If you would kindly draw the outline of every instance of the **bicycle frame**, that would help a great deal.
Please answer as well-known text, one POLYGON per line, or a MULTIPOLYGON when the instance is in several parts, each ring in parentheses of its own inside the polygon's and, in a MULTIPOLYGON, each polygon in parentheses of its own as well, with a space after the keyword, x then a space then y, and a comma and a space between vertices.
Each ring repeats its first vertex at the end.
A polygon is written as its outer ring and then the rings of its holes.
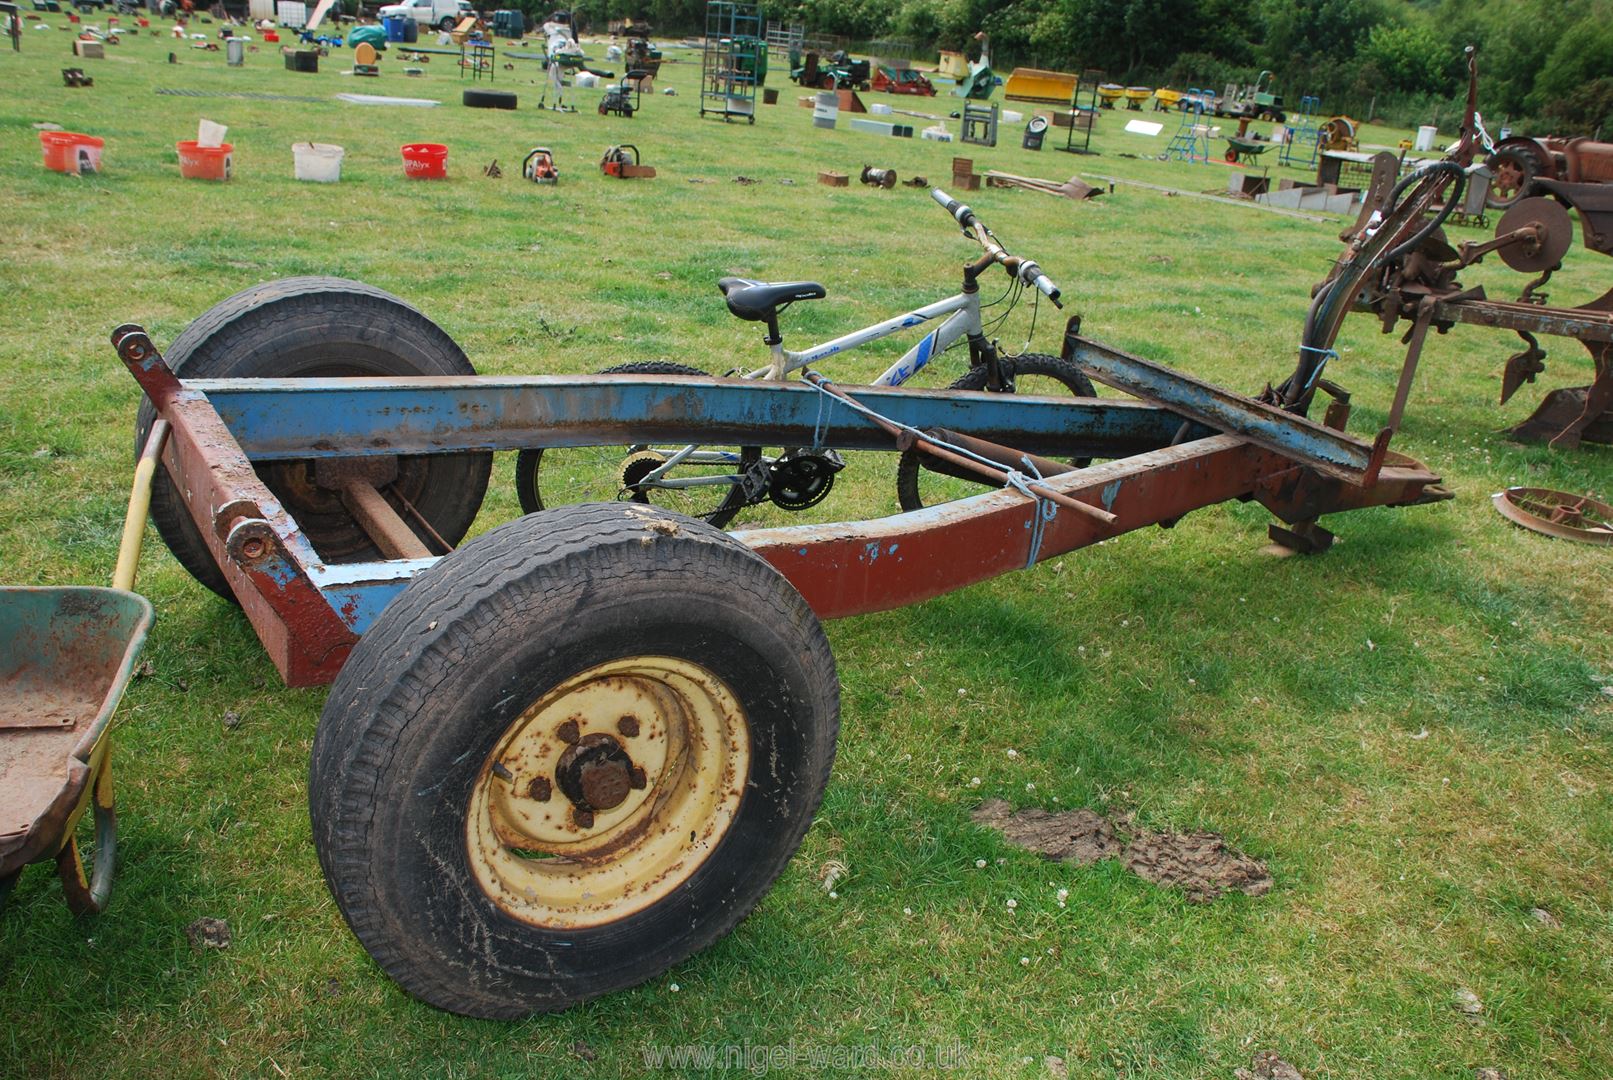
MULTIPOLYGON (((961 292, 953 296, 800 351, 784 350, 782 343, 772 345, 773 363, 745 374, 746 379, 782 379, 821 360, 945 316, 945 320, 888 367, 871 385, 894 387, 902 385, 961 338, 982 338, 979 292, 961 292)), ((665 475, 680 464, 734 464, 740 460, 733 452, 686 446, 670 454, 667 460, 642 478, 641 485, 665 488, 680 488, 733 484, 738 477, 723 475, 669 478, 665 475)))
POLYGON ((908 380, 938 355, 964 336, 975 337, 982 333, 978 292, 959 294, 798 352, 784 349, 782 343, 773 345, 773 364, 747 374, 747 378, 782 378, 815 362, 943 316, 951 316, 923 338, 870 385, 898 386, 908 380))

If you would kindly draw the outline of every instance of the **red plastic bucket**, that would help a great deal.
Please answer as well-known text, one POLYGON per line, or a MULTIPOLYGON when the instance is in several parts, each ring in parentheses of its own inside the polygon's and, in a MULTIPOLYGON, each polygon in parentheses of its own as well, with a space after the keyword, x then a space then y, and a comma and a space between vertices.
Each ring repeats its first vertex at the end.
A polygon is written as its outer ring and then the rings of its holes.
POLYGON ((231 178, 233 144, 225 143, 217 147, 201 147, 194 139, 176 143, 181 173, 184 178, 225 181, 231 178))
POLYGON ((439 179, 446 178, 446 160, 448 149, 444 144, 420 143, 404 145, 401 149, 405 176, 414 179, 439 179))
POLYGON ((63 131, 42 131, 40 135, 44 164, 48 169, 69 174, 99 171, 104 140, 93 136, 63 131))

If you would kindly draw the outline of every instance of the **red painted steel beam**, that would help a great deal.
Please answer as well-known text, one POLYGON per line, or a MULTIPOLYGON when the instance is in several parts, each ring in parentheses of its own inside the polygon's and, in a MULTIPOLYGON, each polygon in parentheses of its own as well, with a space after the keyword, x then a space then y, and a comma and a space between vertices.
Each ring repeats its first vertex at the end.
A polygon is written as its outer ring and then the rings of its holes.
MULTIPOLYGON (((1014 489, 1004 490, 875 521, 748 531, 735 534, 788 577, 822 619, 836 618, 910 605, 1027 566, 1032 553, 1034 515, 1039 506, 1014 489)), ((1253 491, 1260 478, 1291 463, 1238 437, 1219 435, 1046 479, 1047 486, 1104 508, 1117 517, 1107 526, 1062 509, 1044 524, 1036 562, 1253 491)))
POLYGON ((165 414, 173 429, 163 460, 195 523, 282 678, 290 686, 320 685, 332 680, 357 640, 309 578, 305 568, 321 561, 291 516, 261 481, 245 455, 203 395, 183 391, 171 399, 165 414))
POLYGON ((172 428, 162 461, 206 544, 284 681, 292 687, 330 683, 357 640, 310 579, 306 570, 321 560, 289 513, 261 481, 244 452, 203 393, 183 389, 142 333, 114 333, 119 354, 172 428))
MULTIPOLYGON (((831 619, 907 606, 1027 566, 1032 557, 1034 504, 1017 490, 1005 490, 875 521, 743 531, 735 535, 778 569, 800 591, 820 618, 831 619)), ((1078 499, 1098 504, 1117 516, 1107 527, 1063 509, 1045 523, 1035 561, 1042 561, 1116 535, 1174 519, 1192 511, 1235 498, 1257 496, 1275 511, 1300 514, 1296 521, 1318 514, 1371 505, 1400 505, 1429 500, 1425 493, 1439 478, 1414 465, 1384 469, 1379 484, 1363 488, 1317 474, 1237 436, 1219 435, 1048 478, 1047 485, 1078 499)))

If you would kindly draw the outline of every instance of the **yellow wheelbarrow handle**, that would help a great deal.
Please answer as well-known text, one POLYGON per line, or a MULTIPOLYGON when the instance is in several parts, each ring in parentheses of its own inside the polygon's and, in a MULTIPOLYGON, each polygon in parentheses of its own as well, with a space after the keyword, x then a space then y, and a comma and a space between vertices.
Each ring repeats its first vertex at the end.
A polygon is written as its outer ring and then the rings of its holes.
POLYGON ((118 557, 112 580, 113 588, 132 591, 141 548, 146 521, 149 511, 154 475, 170 430, 169 421, 159 418, 152 426, 135 471, 121 539, 118 557))

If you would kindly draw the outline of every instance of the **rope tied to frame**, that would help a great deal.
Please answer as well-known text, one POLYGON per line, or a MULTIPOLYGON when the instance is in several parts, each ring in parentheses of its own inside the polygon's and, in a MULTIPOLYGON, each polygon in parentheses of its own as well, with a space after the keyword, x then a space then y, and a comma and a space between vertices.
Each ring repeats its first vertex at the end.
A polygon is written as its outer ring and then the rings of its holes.
MULTIPOLYGON (((1029 570, 1038 560, 1046 524, 1055 519, 1059 509, 1056 503, 1043 497, 1032 489, 1025 474, 1017 470, 1010 469, 1005 472, 1005 486, 1011 486, 1032 500, 1034 505, 1030 524, 1031 536, 1025 567, 1029 570)), ((1028 456, 1021 456, 1020 460, 1033 478, 1039 480, 1045 479, 1028 456)))
POLYGON ((835 396, 825 391, 823 387, 809 381, 807 385, 813 385, 819 392, 816 417, 814 425, 812 449, 821 449, 830 429, 828 418, 838 400, 835 396))
MULTIPOLYGON (((820 393, 819 418, 823 417, 823 398, 829 398, 831 410, 834 402, 841 402, 856 412, 881 421, 957 455, 973 460, 1003 474, 1004 488, 1013 488, 1032 501, 1031 538, 1025 568, 1029 569, 1038 561, 1046 524, 1056 518, 1059 508, 1055 502, 1032 489, 1032 481, 1041 482, 1046 480, 1028 456, 1021 456, 1020 461, 1026 472, 1010 468, 967 449, 934 437, 912 426, 884 417, 862 404, 833 394, 827 388, 831 381, 820 373, 808 370, 803 373, 803 380, 820 393)), ((818 430, 815 424, 814 447, 818 447, 818 430)))

